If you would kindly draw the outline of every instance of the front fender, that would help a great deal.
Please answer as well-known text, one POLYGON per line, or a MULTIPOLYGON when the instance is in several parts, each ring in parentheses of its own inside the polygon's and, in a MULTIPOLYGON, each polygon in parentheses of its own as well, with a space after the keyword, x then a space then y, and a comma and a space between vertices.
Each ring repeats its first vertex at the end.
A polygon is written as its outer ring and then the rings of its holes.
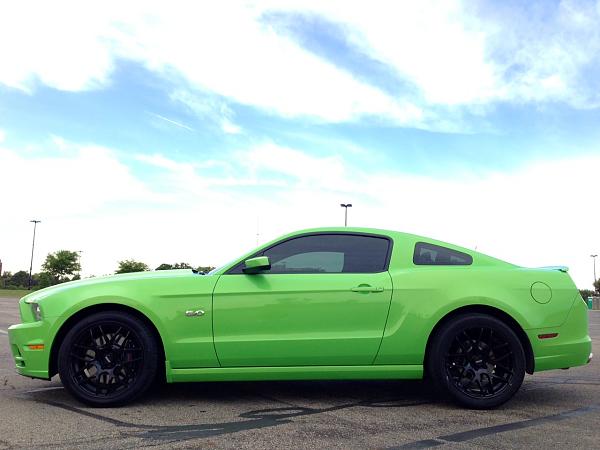
POLYGON ((218 277, 193 275, 189 277, 180 277, 176 280, 166 277, 159 277, 140 280, 117 280, 95 284, 87 283, 72 286, 68 289, 52 291, 48 296, 41 295, 37 300, 42 310, 44 319, 48 324, 48 342, 53 342, 71 318, 85 313, 92 308, 110 309, 111 305, 132 309, 146 318, 153 324, 162 341, 168 366, 175 368, 218 367, 218 362, 214 349, 212 334, 212 291, 218 277), (201 309, 205 312, 201 317, 187 317, 186 311, 201 309))

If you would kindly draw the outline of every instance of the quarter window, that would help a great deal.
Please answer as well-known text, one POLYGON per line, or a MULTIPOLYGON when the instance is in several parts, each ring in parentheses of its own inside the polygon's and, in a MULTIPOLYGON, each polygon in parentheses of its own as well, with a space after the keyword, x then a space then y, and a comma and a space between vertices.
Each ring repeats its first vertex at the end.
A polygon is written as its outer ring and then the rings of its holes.
POLYGON ((422 242, 418 242, 415 246, 413 257, 413 263, 416 265, 471 265, 473 261, 472 256, 462 252, 436 245, 422 242))

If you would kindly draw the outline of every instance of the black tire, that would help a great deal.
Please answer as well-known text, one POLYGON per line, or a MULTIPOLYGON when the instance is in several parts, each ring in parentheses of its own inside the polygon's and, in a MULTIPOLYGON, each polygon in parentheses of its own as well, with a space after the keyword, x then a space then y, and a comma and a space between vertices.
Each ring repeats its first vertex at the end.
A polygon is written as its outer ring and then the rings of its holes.
POLYGON ((133 401, 145 392, 152 384, 156 376, 159 365, 159 350, 154 335, 140 319, 128 313, 120 311, 106 311, 92 314, 77 322, 67 333, 60 347, 58 357, 58 371, 64 387, 76 398, 87 405, 98 407, 109 407, 122 405, 133 401))
POLYGON ((513 330, 503 322, 491 316, 473 313, 456 317, 443 325, 433 337, 426 362, 428 375, 439 391, 450 396, 453 400, 463 406, 474 409, 488 409, 496 407, 508 401, 519 389, 523 381, 525 373, 525 355, 522 344, 513 330))

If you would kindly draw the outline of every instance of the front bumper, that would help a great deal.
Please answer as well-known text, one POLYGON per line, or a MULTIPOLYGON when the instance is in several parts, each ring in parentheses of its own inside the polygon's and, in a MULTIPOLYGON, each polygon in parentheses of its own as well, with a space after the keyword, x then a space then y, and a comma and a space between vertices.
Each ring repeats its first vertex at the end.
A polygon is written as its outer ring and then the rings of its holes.
POLYGON ((48 324, 44 321, 37 321, 13 325, 8 328, 9 345, 15 362, 16 370, 19 374, 30 377, 35 378, 49 379, 50 342, 46 342, 45 337, 48 336, 48 324), (28 346, 39 346, 43 344, 43 349, 32 349, 28 346))

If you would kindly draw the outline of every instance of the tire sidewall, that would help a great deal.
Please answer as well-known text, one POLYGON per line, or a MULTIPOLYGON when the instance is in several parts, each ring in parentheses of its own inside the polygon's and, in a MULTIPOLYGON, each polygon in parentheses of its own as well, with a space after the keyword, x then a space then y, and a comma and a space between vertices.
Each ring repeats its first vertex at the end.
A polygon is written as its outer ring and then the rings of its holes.
POLYGON ((82 402, 91 406, 102 407, 109 407, 122 405, 131 402, 145 392, 152 384, 156 376, 158 365, 158 349, 155 337, 145 324, 139 319, 128 313, 120 311, 110 312, 106 311, 92 314, 78 321, 66 334, 60 346, 58 356, 58 372, 64 387, 75 397, 82 402), (72 378, 72 369, 70 353, 75 339, 82 331, 96 323, 109 321, 124 325, 136 333, 143 346, 143 360, 135 381, 120 393, 109 398, 97 397, 86 392, 77 385, 72 378))
POLYGON ((439 391, 448 395, 455 401, 462 405, 472 409, 488 409, 496 407, 508 401, 518 390, 522 384, 525 373, 525 354, 522 344, 513 330, 503 322, 491 316, 483 314, 469 314, 455 318, 442 326, 435 335, 428 357, 428 374, 439 391), (506 389, 496 396, 478 399, 467 395, 459 390, 448 376, 445 365, 445 357, 456 335, 467 328, 489 327, 502 334, 506 339, 514 355, 514 373, 506 389))

